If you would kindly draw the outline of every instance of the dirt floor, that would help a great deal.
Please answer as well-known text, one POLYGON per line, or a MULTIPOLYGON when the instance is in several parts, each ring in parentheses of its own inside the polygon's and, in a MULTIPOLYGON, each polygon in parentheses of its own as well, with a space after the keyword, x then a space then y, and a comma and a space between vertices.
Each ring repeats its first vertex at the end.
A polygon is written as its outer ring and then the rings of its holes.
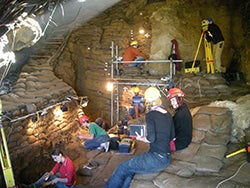
MULTIPOLYGON (((144 143, 137 141, 136 144, 136 151, 132 154, 120 154, 115 151, 104 152, 96 150, 91 151, 87 151, 81 147, 79 147, 79 152, 81 153, 81 157, 74 161, 77 169, 77 181, 76 188, 102 188, 107 180, 111 175, 114 170, 119 163, 132 157, 140 153, 147 151, 148 145, 144 143), (84 165, 89 164, 90 161, 93 164, 97 164, 97 166, 90 170, 84 168, 84 165)), ((250 168, 250 163, 247 163, 246 162, 246 153, 241 153, 225 161, 224 167, 219 174, 214 174, 219 178, 221 176, 225 177, 229 177, 236 172, 243 163, 246 163, 242 168, 236 177, 237 181, 241 181, 240 179, 246 180, 246 175, 250 173, 249 166, 250 168)), ((142 188, 140 187, 149 188, 153 187, 157 188, 162 186, 156 186, 151 182, 154 182, 154 177, 156 177, 160 174, 152 174, 145 177, 143 175, 135 176, 134 181, 131 185, 131 188, 142 188)), ((210 187, 210 185, 206 183, 210 181, 212 182, 210 174, 208 175, 206 180, 206 175, 202 176, 205 178, 200 180, 197 178, 198 183, 193 187, 201 186, 206 187, 210 187)), ((239 144, 230 144, 228 147, 228 153, 230 153, 237 150, 243 146, 239 144)), ((172 187, 178 187, 179 179, 175 180, 173 177, 172 185, 177 185, 172 187)), ((243 184, 243 186, 238 185, 238 187, 248 187, 243 184)), ((230 183, 229 186, 233 186, 230 183)), ((216 187, 214 186, 211 185, 211 187, 216 187)))
POLYGON ((80 187, 89 188, 94 188, 103 187, 106 181, 111 175, 114 170, 119 163, 132 157, 148 150, 148 144, 146 144, 142 142, 136 141, 135 149, 133 150, 129 153, 121 153, 120 154, 118 150, 110 150, 107 152, 96 150, 89 151, 85 149, 80 145, 79 144, 78 152, 81 153, 81 157, 74 161, 76 166, 77 172, 77 187, 82 188, 80 187), (92 169, 90 169, 84 168, 84 165, 88 165, 90 163, 91 163, 97 166, 92 169))
MULTIPOLYGON (((142 142, 136 141, 136 149, 134 153, 130 154, 120 154, 116 151, 110 151, 106 153, 98 150, 88 151, 83 148, 81 144, 78 143, 78 147, 76 150, 81 156, 74 161, 77 169, 77 183, 76 187, 81 188, 94 188, 103 187, 105 183, 119 163, 132 157, 140 153, 147 151, 148 145, 142 142), (84 164, 85 165, 91 163, 98 165, 90 170, 84 168, 84 164)), ((246 163, 246 153, 241 153, 238 155, 233 157, 228 160, 225 160, 225 165, 221 170, 216 176, 220 176, 219 174, 223 174, 223 177, 229 177, 238 170, 241 165, 245 162, 245 167, 242 167, 242 172, 237 176, 238 181, 244 182, 246 180, 239 180, 240 178, 245 179, 245 176, 241 174, 249 174, 249 163, 246 163)), ((160 186, 156 186, 151 182, 155 181, 151 178, 155 175, 151 175, 150 178, 146 177, 137 177, 136 183, 131 184, 132 188, 162 187, 160 186)), ((230 86, 232 89, 234 94, 230 97, 225 98, 225 100, 230 100, 234 101, 236 99, 240 96, 250 93, 249 86, 242 90, 242 85, 237 83, 230 86)), ((211 179, 211 177, 206 178, 206 174, 203 180, 197 179, 198 183, 193 186, 206 186, 210 187, 209 182, 217 182, 211 179)), ((192 107, 207 104, 214 100, 212 99, 206 98, 206 100, 196 100, 188 105, 192 107)), ((245 147, 241 143, 237 144, 228 144, 228 153, 238 150, 240 148, 245 147)), ((178 185, 178 181, 182 181, 177 179, 176 182, 172 183, 174 185, 178 185)), ((237 185, 240 187, 248 187, 243 183, 243 185, 237 185)), ((250 139, 250 134, 248 134, 246 139, 250 139)), ((233 186, 234 182, 229 184, 229 186, 233 186)), ((228 186, 226 183, 226 187, 228 186)))
MULTIPOLYGON (((241 153, 224 161, 224 167, 217 173, 211 174, 207 173, 201 174, 197 177, 182 179, 169 173, 168 170, 174 170, 176 166, 171 166, 164 172, 160 174, 151 174, 147 176, 140 175, 135 177, 131 185, 132 188, 142 188, 174 187, 188 187, 192 188, 207 187, 217 187, 217 185, 225 179, 231 176, 239 170, 233 180, 220 186, 224 188, 231 187, 250 187, 250 182, 248 177, 250 173, 250 164, 246 160, 246 153, 241 153), (245 164, 241 167, 244 162, 245 164)), ((77 179, 76 188, 98 188, 104 187, 105 183, 119 163, 132 157, 140 153, 142 153, 148 150, 148 146, 149 145, 136 140, 135 150, 127 154, 117 152, 119 151, 110 150, 106 152, 95 150, 90 151, 83 148, 81 141, 74 137, 74 139, 68 144, 66 149, 68 155, 74 162, 77 172, 77 179), (83 166, 89 166, 90 162, 92 167, 91 169, 86 168, 83 166)), ((250 92, 249 86, 242 88, 241 84, 230 85, 234 93, 231 98, 233 102, 237 97, 242 96, 250 92)), ((192 107, 207 104, 214 100, 206 98, 202 100, 194 100, 189 105, 192 107)), ((233 152, 245 146, 241 143, 235 144, 229 144, 227 153, 233 152)), ((250 130, 247 134, 250 142, 250 130)), ((47 164, 46 168, 50 165, 52 164, 47 164)), ((39 169, 40 173, 43 170, 39 169)), ((46 159, 47 162, 50 159, 46 159)), ((44 167, 44 170, 48 170, 44 167)))

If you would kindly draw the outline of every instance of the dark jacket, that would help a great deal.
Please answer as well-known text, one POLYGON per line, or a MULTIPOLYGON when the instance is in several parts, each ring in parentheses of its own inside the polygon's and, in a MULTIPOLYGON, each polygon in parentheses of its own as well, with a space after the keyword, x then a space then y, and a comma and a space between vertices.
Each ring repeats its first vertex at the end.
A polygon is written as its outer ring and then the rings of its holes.
POLYGON ((175 129, 175 133, 176 141, 175 139, 176 150, 180 150, 186 148, 190 143, 192 139, 192 131, 193 127, 192 122, 192 117, 187 105, 186 104, 182 104, 176 111, 175 115, 173 117, 174 125, 175 129))
POLYGON ((219 27, 214 23, 210 24, 208 26, 208 31, 212 34, 212 38, 211 39, 214 44, 218 43, 219 42, 224 41, 224 38, 222 33, 219 27))
POLYGON ((168 113, 162 113, 158 111, 154 110, 147 112, 146 117, 147 138, 150 142, 150 145, 149 152, 164 153, 170 153, 170 148, 169 144, 170 140, 174 138, 174 125, 173 120, 170 114, 168 113))

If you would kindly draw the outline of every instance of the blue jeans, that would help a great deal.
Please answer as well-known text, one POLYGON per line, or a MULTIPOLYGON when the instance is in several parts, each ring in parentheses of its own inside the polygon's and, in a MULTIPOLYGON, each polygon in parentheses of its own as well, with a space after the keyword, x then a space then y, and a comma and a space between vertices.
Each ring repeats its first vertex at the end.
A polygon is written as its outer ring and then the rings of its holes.
POLYGON ((139 61, 144 61, 146 60, 142 57, 137 57, 133 62, 128 65, 128 67, 139 67, 144 63, 142 62, 136 62, 139 61))
POLYGON ((116 187, 123 188, 129 188, 131 182, 135 174, 145 174, 159 172, 164 170, 169 164, 171 159, 170 154, 159 154, 155 152, 147 152, 149 153, 144 153, 136 156, 128 160, 121 163, 115 170, 112 175, 106 183, 104 188, 112 188, 116 187))
MULTIPOLYGON (((136 106, 135 104, 133 108, 129 108, 129 114, 134 118, 136 118, 136 111, 135 110, 136 106)), ((144 112, 145 111, 145 107, 141 105, 137 105, 138 111, 139 114, 144 112)))
POLYGON ((91 150, 96 149, 100 146, 101 143, 108 142, 109 140, 109 136, 107 135, 100 135, 98 136, 97 136, 92 139, 86 140, 84 143, 84 148, 89 149, 91 150))
MULTIPOLYGON (((30 188, 36 188, 43 187, 42 185, 45 181, 46 183, 45 178, 47 176, 48 172, 46 172, 42 177, 33 184, 29 185, 30 188)), ((54 184, 56 188, 73 188, 73 184, 72 186, 66 186, 64 183, 60 182, 56 182, 58 183, 54 184)), ((49 177, 50 178, 46 181, 51 181, 56 178, 60 178, 60 174, 58 173, 54 175, 49 177)))

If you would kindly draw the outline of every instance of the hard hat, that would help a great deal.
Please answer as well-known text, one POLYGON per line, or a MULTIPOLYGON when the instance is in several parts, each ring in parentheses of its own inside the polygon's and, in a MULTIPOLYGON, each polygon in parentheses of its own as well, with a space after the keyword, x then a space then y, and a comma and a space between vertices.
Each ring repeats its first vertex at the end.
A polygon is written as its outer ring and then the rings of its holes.
POLYGON ((148 87, 150 88, 147 88, 144 94, 145 96, 146 101, 150 102, 153 101, 154 101, 161 97, 160 92, 157 88, 153 87, 148 87))
POLYGON ((137 86, 133 88, 133 92, 135 93, 139 93, 140 90, 139 87, 138 88, 137 86))
POLYGON ((207 18, 205 19, 209 22, 213 22, 213 19, 211 18, 207 18))
POLYGON ((138 45, 138 41, 132 41, 130 44, 131 46, 136 45, 138 45))
POLYGON ((177 88, 173 88, 169 90, 168 93, 168 98, 167 96, 168 100, 169 100, 174 97, 184 97, 185 95, 185 93, 181 90, 177 88))
POLYGON ((81 125, 84 121, 88 121, 90 119, 85 115, 84 115, 80 117, 79 120, 79 121, 81 125))

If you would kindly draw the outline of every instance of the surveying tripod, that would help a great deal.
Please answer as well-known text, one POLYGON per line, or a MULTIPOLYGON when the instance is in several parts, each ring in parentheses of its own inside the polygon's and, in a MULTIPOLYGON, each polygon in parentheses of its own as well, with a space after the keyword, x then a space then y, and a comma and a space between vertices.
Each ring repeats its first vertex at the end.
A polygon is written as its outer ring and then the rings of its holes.
POLYGON ((17 186, 15 186, 15 182, 13 173, 10 158, 7 143, 3 127, 2 122, 2 102, 0 98, 0 123, 1 139, 2 143, 0 143, 0 160, 3 173, 6 185, 7 188, 17 188, 17 186))
POLYGON ((204 40, 205 56, 206 61, 205 59, 207 69, 207 73, 211 73, 214 74, 214 63, 212 52, 212 47, 211 42, 208 42, 206 38, 206 35, 210 35, 210 33, 208 31, 208 26, 209 22, 207 20, 203 20, 202 23, 202 31, 199 42, 195 56, 192 66, 191 71, 192 73, 195 69, 194 68, 195 64, 199 51, 202 40, 202 39, 204 40))

